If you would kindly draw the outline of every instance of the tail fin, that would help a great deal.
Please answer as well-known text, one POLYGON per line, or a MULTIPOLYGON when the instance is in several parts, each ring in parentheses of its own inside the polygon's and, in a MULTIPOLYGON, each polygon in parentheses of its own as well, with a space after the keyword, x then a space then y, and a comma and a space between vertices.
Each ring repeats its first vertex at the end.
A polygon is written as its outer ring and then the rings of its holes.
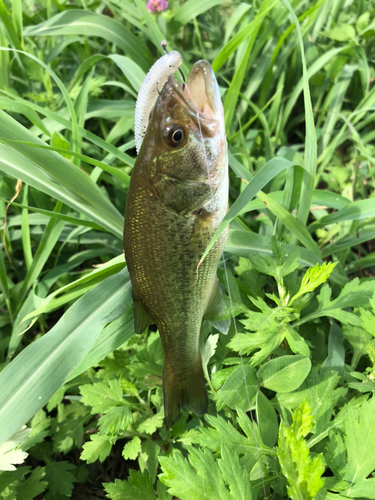
POLYGON ((207 412, 208 402, 204 376, 201 364, 200 362, 198 369, 194 371, 187 371, 183 374, 174 372, 171 368, 164 367, 163 382, 165 417, 165 424, 168 429, 179 418, 181 408, 185 406, 198 415, 202 415, 207 412))

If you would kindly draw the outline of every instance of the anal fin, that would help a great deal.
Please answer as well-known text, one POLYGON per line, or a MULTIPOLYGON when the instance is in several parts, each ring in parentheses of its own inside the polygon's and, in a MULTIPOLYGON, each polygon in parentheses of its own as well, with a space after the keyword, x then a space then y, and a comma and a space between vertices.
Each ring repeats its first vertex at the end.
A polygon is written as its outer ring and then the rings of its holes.
POLYGON ((142 304, 139 300, 134 300, 134 327, 136 334, 141 334, 147 327, 153 323, 153 321, 145 310, 142 304))
POLYGON ((219 331, 224 334, 227 334, 230 326, 232 315, 229 305, 225 300, 224 296, 221 290, 217 277, 214 284, 210 299, 204 315, 203 317, 208 321, 219 331))

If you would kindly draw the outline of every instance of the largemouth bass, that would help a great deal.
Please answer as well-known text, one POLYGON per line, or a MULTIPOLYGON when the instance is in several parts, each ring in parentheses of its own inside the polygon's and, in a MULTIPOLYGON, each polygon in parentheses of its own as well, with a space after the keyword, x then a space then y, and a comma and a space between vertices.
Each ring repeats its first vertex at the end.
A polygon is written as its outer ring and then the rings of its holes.
POLYGON ((207 411, 207 397, 200 353, 202 317, 206 314, 212 316, 223 308, 223 300, 217 279, 216 270, 228 233, 221 235, 204 261, 198 266, 201 257, 227 210, 228 202, 228 176, 227 145, 224 124, 223 108, 216 79, 210 64, 200 60, 193 67, 186 86, 181 85, 172 75, 162 88, 150 115, 149 121, 131 177, 126 206, 124 234, 125 256, 133 288, 135 327, 136 333, 142 333, 149 324, 156 324, 160 333, 164 356, 163 386, 166 427, 170 427, 179 417, 181 407, 186 406, 200 416, 207 411))

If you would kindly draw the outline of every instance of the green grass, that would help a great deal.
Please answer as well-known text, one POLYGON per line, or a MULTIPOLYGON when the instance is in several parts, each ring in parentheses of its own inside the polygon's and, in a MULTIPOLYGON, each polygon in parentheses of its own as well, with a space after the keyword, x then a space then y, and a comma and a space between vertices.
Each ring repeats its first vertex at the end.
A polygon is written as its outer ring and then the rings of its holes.
POLYGON ((109 498, 177 499, 306 499, 375 498, 374 421, 375 313, 375 174, 374 1, 259 1, 251 2, 208 0, 171 1, 168 10, 159 16, 148 12, 144 0, 60 2, 0 1, 0 385, 0 499, 84 498, 84 492, 105 492, 109 498), (169 432, 163 427, 162 352, 157 332, 134 336, 130 283, 123 256, 122 230, 127 190, 135 158, 133 123, 136 96, 147 70, 162 53, 161 40, 182 53, 184 74, 202 56, 212 63, 222 92, 229 149, 230 181, 230 209, 215 238, 230 224, 225 256, 229 275, 228 284, 221 263, 217 272, 222 286, 230 289, 238 336, 233 325, 227 336, 219 335, 213 324, 204 321, 204 368, 210 389, 208 416, 200 419, 185 412, 169 432), (9 440, 25 424, 25 430, 9 440))

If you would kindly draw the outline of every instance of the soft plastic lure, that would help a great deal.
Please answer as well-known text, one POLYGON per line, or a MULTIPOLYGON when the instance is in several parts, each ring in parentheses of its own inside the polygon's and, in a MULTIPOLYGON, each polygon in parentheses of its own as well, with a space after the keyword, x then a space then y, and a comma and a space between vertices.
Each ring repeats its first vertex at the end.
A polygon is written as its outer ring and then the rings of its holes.
POLYGON ((135 134, 135 144, 138 155, 149 121, 149 116, 159 93, 168 79, 179 67, 182 63, 182 56, 177 50, 166 54, 156 61, 147 74, 138 94, 136 105, 134 130, 135 134))

